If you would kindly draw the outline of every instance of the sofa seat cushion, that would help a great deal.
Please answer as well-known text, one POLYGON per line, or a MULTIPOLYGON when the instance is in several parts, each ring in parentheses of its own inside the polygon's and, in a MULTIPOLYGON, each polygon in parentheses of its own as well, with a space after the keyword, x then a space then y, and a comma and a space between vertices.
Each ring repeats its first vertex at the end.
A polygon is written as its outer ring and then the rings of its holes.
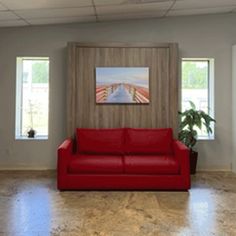
POLYGON ((124 156, 124 167, 125 173, 132 174, 154 174, 152 175, 159 174, 179 174, 180 170, 179 164, 177 160, 174 156, 168 155, 138 155, 130 155, 128 156, 124 156))
POLYGON ((117 155, 122 154, 124 153, 123 148, 124 150, 124 129, 91 129, 77 128, 76 132, 77 140, 77 149, 78 153, 87 154, 106 154, 117 155))
POLYGON ((102 155, 78 155, 74 157, 73 157, 70 163, 69 164, 69 170, 68 168, 69 173, 77 174, 82 173, 98 174, 111 173, 123 173, 123 163, 122 156, 102 155))
POLYGON ((136 155, 145 154, 149 154, 153 155, 158 154, 172 154, 172 145, 173 137, 172 130, 171 128, 159 129, 130 129, 130 128, 126 130, 125 147, 125 152, 128 154, 138 154, 136 155))

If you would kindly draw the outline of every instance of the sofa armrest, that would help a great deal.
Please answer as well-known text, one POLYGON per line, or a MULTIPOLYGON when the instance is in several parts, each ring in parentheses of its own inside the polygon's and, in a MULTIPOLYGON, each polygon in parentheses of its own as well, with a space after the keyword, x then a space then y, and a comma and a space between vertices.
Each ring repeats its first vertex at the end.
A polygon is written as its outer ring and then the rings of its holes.
POLYGON ((57 152, 58 156, 57 163, 57 183, 58 189, 62 189, 64 184, 65 178, 66 173, 67 175, 67 170, 68 164, 72 156, 73 152, 73 143, 72 139, 66 139, 58 148, 57 152))
POLYGON ((65 140, 58 148, 58 155, 71 155, 72 153, 73 143, 72 139, 69 138, 65 140))
POLYGON ((174 140, 173 143, 174 154, 175 158, 177 158, 180 164, 181 171, 181 175, 185 176, 187 183, 190 187, 190 172, 189 155, 189 149, 181 142, 177 140, 174 140))

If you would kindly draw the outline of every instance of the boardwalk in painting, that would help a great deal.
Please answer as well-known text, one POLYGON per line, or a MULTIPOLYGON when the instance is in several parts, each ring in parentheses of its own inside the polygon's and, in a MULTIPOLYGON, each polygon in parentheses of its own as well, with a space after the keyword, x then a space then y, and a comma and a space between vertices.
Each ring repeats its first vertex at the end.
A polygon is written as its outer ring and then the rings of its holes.
POLYGON ((99 103, 149 103, 149 93, 148 89, 143 87, 131 85, 132 84, 126 84, 123 83, 119 84, 115 84, 104 86, 97 86, 96 91, 96 102, 99 103))
POLYGON ((120 84, 113 93, 112 93, 108 96, 106 101, 110 103, 132 103, 133 101, 132 97, 131 95, 125 87, 124 84, 120 84))

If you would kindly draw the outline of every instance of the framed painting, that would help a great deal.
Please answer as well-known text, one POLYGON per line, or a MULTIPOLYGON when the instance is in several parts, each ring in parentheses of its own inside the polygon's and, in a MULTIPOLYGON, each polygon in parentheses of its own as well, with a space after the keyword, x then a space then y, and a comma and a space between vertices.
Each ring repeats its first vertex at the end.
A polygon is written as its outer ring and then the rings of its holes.
POLYGON ((96 103, 101 104, 149 104, 149 67, 96 67, 96 103))

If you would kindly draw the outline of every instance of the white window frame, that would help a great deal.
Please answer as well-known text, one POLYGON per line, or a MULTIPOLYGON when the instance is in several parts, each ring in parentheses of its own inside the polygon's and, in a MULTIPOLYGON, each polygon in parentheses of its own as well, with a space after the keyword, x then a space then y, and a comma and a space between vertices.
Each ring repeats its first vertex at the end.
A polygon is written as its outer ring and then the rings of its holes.
MULTIPOLYGON (((214 93, 215 88, 214 79, 215 78, 214 67, 215 63, 214 58, 182 58, 181 63, 181 69, 182 67, 182 62, 187 61, 207 61, 208 63, 208 113, 213 119, 215 116, 215 112, 214 93)), ((213 121, 211 124, 212 132, 211 134, 205 135, 199 135, 197 139, 200 140, 214 140, 215 138, 215 125, 213 121)), ((181 109, 182 107, 182 72, 181 74, 181 109)))
MULTIPOLYGON (((15 102, 16 100, 15 106, 16 104, 15 111, 15 140, 48 140, 49 134, 49 101, 48 104, 48 116, 47 118, 48 120, 47 135, 37 135, 33 138, 28 138, 27 135, 23 135, 21 134, 22 124, 22 97, 23 71, 23 60, 45 60, 49 61, 49 66, 50 64, 50 58, 48 57, 17 57, 16 60, 16 97, 15 102)), ((49 90, 50 88, 50 77, 48 82, 49 90)), ((50 89, 48 92, 48 101, 49 99, 49 93, 50 89)), ((49 67, 49 75, 50 73, 50 65, 49 67)))

